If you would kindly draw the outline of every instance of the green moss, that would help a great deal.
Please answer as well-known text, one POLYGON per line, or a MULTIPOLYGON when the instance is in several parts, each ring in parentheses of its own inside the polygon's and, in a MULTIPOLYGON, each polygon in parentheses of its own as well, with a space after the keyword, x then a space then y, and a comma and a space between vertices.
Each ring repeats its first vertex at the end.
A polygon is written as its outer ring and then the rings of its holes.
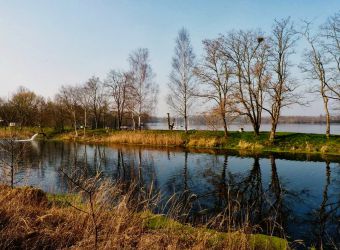
MULTIPOLYGON (((204 228, 197 228, 187 225, 185 225, 161 215, 155 215, 150 212, 144 212, 142 215, 145 225, 149 229, 156 230, 160 230, 164 229, 173 231, 177 232, 182 235, 195 234, 205 234, 209 239, 209 243, 212 247, 223 244, 223 242, 229 237, 240 236, 240 233, 234 232, 236 233, 228 232, 226 233, 204 228)), ((246 236, 252 249, 287 249, 289 243, 284 239, 274 236, 269 236, 262 234, 250 234, 246 236)))

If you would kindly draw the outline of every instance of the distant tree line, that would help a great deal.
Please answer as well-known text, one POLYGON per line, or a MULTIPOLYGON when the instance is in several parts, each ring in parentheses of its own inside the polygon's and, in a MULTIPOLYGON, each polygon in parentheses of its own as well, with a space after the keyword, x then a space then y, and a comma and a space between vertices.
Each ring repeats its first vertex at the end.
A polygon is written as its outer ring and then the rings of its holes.
MULTIPOLYGON (((326 136, 330 137, 330 102, 340 101, 340 12, 328 18, 325 23, 316 29, 311 29, 312 23, 305 21, 298 29, 289 18, 274 21, 271 31, 267 34, 259 30, 232 30, 213 39, 203 40, 203 54, 196 58, 190 39, 189 32, 182 27, 175 41, 175 48, 172 60, 172 69, 169 76, 167 102, 172 111, 184 121, 184 129, 188 131, 188 119, 198 107, 206 103, 209 110, 204 111, 207 122, 213 124, 222 124, 226 138, 228 134, 228 125, 235 120, 244 119, 252 125, 254 134, 258 135, 265 117, 269 117, 271 125, 270 140, 275 140, 277 125, 281 120, 282 109, 289 106, 307 104, 306 94, 322 99, 325 114, 326 136), (292 58, 295 54, 298 40, 304 40, 306 45, 301 63, 297 66, 292 64, 292 58), (292 76, 297 70, 302 72, 308 82, 306 87, 292 76)), ((79 127, 83 129, 85 135, 87 127, 96 128, 106 127, 140 129, 153 112, 156 105, 159 87, 154 80, 154 74, 150 62, 148 49, 142 48, 134 51, 128 57, 129 69, 123 70, 112 69, 103 80, 95 76, 80 84, 62 86, 53 100, 44 98, 24 88, 20 88, 10 99, 0 99, 0 115, 3 123, 16 122, 22 126, 52 126, 62 131, 67 125, 73 127, 77 136, 79 127)))
POLYGON ((61 131, 68 127, 73 127, 77 136, 80 128, 86 133, 86 127, 94 129, 108 127, 112 127, 116 129, 121 129, 123 125, 128 126, 134 129, 141 129, 144 121, 146 121, 153 110, 157 102, 158 86, 153 80, 154 76, 149 60, 149 53, 147 49, 141 48, 131 53, 128 59, 130 65, 130 69, 125 71, 119 70, 112 70, 108 73, 106 78, 102 80, 94 75, 82 84, 70 85, 63 85, 55 96, 53 100, 44 98, 21 86, 8 100, 0 99, 0 114, 3 124, 7 125, 11 122, 15 122, 20 126, 29 126, 52 127, 61 131))

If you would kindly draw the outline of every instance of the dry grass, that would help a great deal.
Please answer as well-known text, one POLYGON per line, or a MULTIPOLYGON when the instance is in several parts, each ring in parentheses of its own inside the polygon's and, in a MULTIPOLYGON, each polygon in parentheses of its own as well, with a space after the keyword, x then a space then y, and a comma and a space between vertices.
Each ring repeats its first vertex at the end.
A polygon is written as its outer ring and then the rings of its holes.
POLYGON ((245 150, 258 151, 262 150, 264 146, 260 144, 257 142, 254 143, 245 141, 244 140, 240 140, 238 144, 239 149, 241 150, 245 150))
POLYGON ((187 145, 189 147, 201 147, 212 148, 217 147, 221 145, 221 139, 219 138, 206 138, 202 137, 204 138, 190 138, 190 139, 187 145))
POLYGON ((261 132, 257 137, 251 132, 237 133, 239 132, 229 132, 228 137, 224 137, 223 131, 188 131, 188 133, 181 131, 154 130, 132 131, 120 131, 102 130, 90 130, 86 132, 86 136, 83 136, 83 132, 79 131, 78 137, 75 137, 74 131, 63 133, 51 133, 50 138, 58 140, 68 140, 91 143, 127 144, 136 145, 163 146, 177 146, 189 148, 202 148, 239 150, 250 153, 260 153, 261 151, 272 152, 284 152, 316 154, 339 155, 340 149, 340 137, 334 135, 328 140, 325 135, 281 132, 277 133, 277 137, 273 143, 268 140, 269 136, 268 132, 261 132), (321 148, 327 144, 327 150, 321 148))
POLYGON ((74 132, 71 132, 58 135, 55 139, 62 140, 75 140, 83 142, 100 143, 123 144, 147 145, 162 146, 183 146, 186 142, 180 134, 176 133, 151 133, 148 131, 116 131, 112 133, 96 134, 91 134, 89 131, 84 138, 81 131, 76 138, 74 132))
POLYGON ((142 131, 131 131, 125 132, 117 132, 109 136, 106 141, 110 143, 117 143, 132 144, 151 145, 174 146, 181 146, 185 144, 185 141, 180 134, 175 133, 171 134, 167 133, 150 133, 142 131))
POLYGON ((320 150, 320 153, 323 154, 327 154, 330 150, 329 146, 325 145, 323 145, 320 150))
MULTIPOLYGON (((97 248, 102 249, 211 249, 272 249, 276 245, 270 240, 256 237, 239 232, 229 233, 221 233, 211 230, 203 229, 196 229, 190 226, 184 225, 164 217, 151 214, 147 209, 150 199, 139 199, 138 204, 135 204, 136 200, 133 190, 122 195, 120 186, 102 186, 95 195, 95 210, 99 232, 97 248), (135 209, 142 206, 143 208, 140 212, 135 209), (256 239, 257 244, 253 243, 256 239)), ((77 199, 58 196, 48 199, 45 193, 38 189, 30 188, 22 188, 12 189, 7 186, 0 186, 0 249, 63 249, 67 248, 80 249, 94 249, 94 228, 89 214, 84 212, 89 206, 88 202, 77 199)), ((281 239, 279 248, 283 249, 281 239)))
POLYGON ((23 130, 15 129, 15 130, 8 128, 4 129, 0 129, 0 138, 7 138, 14 137, 22 139, 27 139, 31 138, 31 137, 34 133, 34 132, 24 129, 23 130))

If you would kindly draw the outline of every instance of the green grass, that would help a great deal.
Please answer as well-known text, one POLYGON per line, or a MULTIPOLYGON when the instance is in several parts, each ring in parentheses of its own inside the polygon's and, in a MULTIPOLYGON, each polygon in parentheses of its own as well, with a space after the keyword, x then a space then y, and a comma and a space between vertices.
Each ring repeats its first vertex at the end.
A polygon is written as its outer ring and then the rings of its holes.
MULTIPOLYGON (((134 144, 137 145, 162 146, 173 146, 196 149, 219 149, 238 150, 245 154, 250 154, 267 152, 290 153, 298 153, 328 155, 340 155, 340 136, 332 135, 328 140, 325 135, 319 134, 292 133, 290 132, 278 132, 276 138, 273 142, 269 142, 269 132, 262 132, 256 137, 253 132, 245 132, 241 133, 234 131, 229 132, 228 137, 225 139, 223 131, 199 131, 193 130, 186 133, 182 131, 156 130, 130 131, 120 131, 101 129, 91 130, 87 128, 86 136, 83 136, 83 129, 78 129, 78 137, 74 137, 74 131, 70 128, 62 133, 57 132, 50 128, 44 128, 43 132, 47 134, 47 138, 53 140, 69 140, 90 143, 134 144)), ((32 135, 40 130, 39 128, 24 128, 15 130, 25 136, 32 135)), ((0 128, 0 136, 5 137, 9 129, 0 128)))
MULTIPOLYGON (((142 216, 144 219, 145 224, 147 228, 155 230, 161 230, 165 229, 174 231, 180 234, 209 234, 209 243, 211 246, 218 245, 222 242, 228 239, 228 237, 232 237, 236 234, 239 234, 239 232, 219 232, 211 229, 203 228, 198 228, 187 225, 182 224, 174 220, 168 218, 162 215, 156 215, 149 212, 144 212, 142 216)), ((250 234, 246 236, 251 245, 251 249, 287 249, 289 243, 284 239, 274 236, 270 236, 262 234, 250 234)))
MULTIPOLYGON (((218 231, 201 227, 194 227, 190 225, 182 224, 172 219, 166 217, 166 216, 154 214, 150 211, 146 211, 139 214, 143 220, 145 227, 150 230, 162 231, 163 230, 169 230, 173 233, 176 233, 182 235, 208 235, 209 241, 209 245, 212 247, 220 245, 229 238, 237 238, 242 237, 239 235, 236 237, 236 234, 240 234, 240 232, 218 232, 218 231)), ((284 239, 274 236, 270 236, 262 234, 243 234, 243 235, 251 245, 251 249, 260 249, 264 248, 268 249, 287 249, 289 243, 284 239)), ((47 198, 52 206, 56 206, 61 208, 70 206, 70 205, 82 208, 84 204, 83 204, 79 195, 75 194, 55 194, 47 193, 47 198)))

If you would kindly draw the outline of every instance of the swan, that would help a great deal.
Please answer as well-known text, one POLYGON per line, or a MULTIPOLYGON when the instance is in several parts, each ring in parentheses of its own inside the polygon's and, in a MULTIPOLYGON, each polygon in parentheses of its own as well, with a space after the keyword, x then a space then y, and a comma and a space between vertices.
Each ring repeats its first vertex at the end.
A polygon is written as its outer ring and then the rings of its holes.
POLYGON ((19 142, 25 142, 34 141, 37 137, 39 134, 43 134, 45 137, 45 134, 43 133, 37 133, 33 135, 30 139, 16 140, 14 141, 19 142))

